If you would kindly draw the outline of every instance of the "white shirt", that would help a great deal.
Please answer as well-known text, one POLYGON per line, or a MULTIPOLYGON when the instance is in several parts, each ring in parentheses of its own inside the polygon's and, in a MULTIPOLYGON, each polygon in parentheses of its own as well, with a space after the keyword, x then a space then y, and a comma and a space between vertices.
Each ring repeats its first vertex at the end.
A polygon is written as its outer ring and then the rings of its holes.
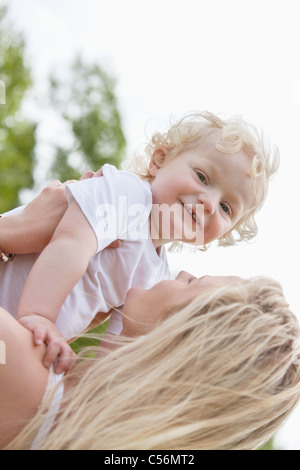
MULTIPOLYGON (((84 331, 98 312, 107 312, 113 307, 119 307, 123 305, 128 290, 134 286, 149 288, 158 282, 171 277, 164 248, 157 254, 150 236, 149 217, 152 205, 152 197, 150 184, 132 173, 118 170, 110 165, 104 165, 103 170, 103 177, 89 179, 69 185, 66 190, 68 201, 76 200, 95 233, 98 241, 97 253, 91 258, 86 272, 67 297, 58 315, 56 326, 65 337, 73 337, 84 331), (116 249, 103 249, 116 239, 122 239, 121 247, 116 249)), ((32 266, 38 256, 37 254, 17 255, 13 262, 6 264, 0 263, 0 305, 16 317, 17 308, 24 284, 32 266)), ((119 334, 121 325, 109 328, 111 332, 119 334)), ((59 259, 57 265, 59 271, 59 259)))

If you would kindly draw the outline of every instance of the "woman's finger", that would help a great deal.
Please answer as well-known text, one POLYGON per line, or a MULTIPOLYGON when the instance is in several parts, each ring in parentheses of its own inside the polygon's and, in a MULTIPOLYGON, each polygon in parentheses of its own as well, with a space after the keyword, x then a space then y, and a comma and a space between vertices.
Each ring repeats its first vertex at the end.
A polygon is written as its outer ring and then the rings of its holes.
POLYGON ((103 176, 103 172, 101 167, 96 173, 94 173, 93 177, 98 177, 103 176))
POLYGON ((108 246, 107 248, 119 248, 121 245, 121 240, 117 239, 119 240, 116 240, 109 245, 108 246))
POLYGON ((96 174, 92 171, 87 171, 80 177, 79 181, 83 180, 88 179, 94 176, 96 174))
POLYGON ((66 182, 62 183, 62 186, 65 187, 67 185, 78 182, 79 181, 74 179, 72 180, 67 180, 66 182))

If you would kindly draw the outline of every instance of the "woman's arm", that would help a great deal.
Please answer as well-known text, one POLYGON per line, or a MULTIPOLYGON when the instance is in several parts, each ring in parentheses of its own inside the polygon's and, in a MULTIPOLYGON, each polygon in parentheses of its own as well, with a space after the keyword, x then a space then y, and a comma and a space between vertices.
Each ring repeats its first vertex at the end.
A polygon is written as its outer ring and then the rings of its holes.
POLYGON ((17 213, 0 218, 0 248, 5 253, 15 253, 19 254, 35 252, 40 252, 47 244, 50 240, 56 227, 67 208, 67 201, 65 195, 65 185, 57 181, 51 181, 35 199, 26 206, 22 212, 17 213))
MULTIPOLYGON (((76 180, 70 180, 63 183, 57 180, 53 180, 41 192, 41 193, 26 206, 23 211, 15 214, 9 215, 0 218, 0 249, 5 253, 14 253, 18 254, 29 253, 40 253, 49 242, 57 226, 68 207, 65 191, 66 185, 71 184, 76 180)), ((103 176, 101 168, 95 173, 91 171, 87 171, 81 176, 80 181, 95 177, 103 176)))
POLYGON ((36 413, 45 392, 48 379, 48 370, 43 366, 42 361, 46 349, 45 345, 39 346, 34 346, 32 334, 15 320, 8 312, 0 307, 0 344, 1 348, 0 365, 0 448, 3 448, 22 428, 26 422, 36 413))

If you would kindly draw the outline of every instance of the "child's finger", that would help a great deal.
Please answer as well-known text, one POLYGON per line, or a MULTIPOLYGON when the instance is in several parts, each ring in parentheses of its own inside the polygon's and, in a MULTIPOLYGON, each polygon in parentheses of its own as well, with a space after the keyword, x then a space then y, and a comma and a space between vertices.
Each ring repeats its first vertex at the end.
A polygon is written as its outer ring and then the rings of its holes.
POLYGON ((55 372, 56 374, 60 374, 64 372, 67 372, 74 364, 76 360, 76 355, 71 348, 71 347, 66 344, 61 350, 59 356, 57 364, 55 368, 55 372))
POLYGON ((34 327, 32 331, 33 332, 34 344, 38 346, 38 345, 42 345, 44 342, 46 337, 47 331, 45 327, 41 325, 34 327))
POLYGON ((55 362, 59 355, 61 350, 59 343, 55 342, 48 344, 47 350, 44 357, 43 362, 44 366, 48 368, 52 365, 51 364, 55 362))

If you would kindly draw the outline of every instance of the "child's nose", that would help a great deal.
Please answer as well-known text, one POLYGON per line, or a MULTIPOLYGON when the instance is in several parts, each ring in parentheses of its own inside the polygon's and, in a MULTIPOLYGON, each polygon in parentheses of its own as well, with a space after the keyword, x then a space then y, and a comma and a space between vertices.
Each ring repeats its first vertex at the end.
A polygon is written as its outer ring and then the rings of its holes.
POLYGON ((198 201, 199 203, 204 205, 204 214, 213 215, 218 205, 219 200, 219 196, 217 191, 211 190, 212 191, 208 191, 205 193, 199 194, 198 201))

